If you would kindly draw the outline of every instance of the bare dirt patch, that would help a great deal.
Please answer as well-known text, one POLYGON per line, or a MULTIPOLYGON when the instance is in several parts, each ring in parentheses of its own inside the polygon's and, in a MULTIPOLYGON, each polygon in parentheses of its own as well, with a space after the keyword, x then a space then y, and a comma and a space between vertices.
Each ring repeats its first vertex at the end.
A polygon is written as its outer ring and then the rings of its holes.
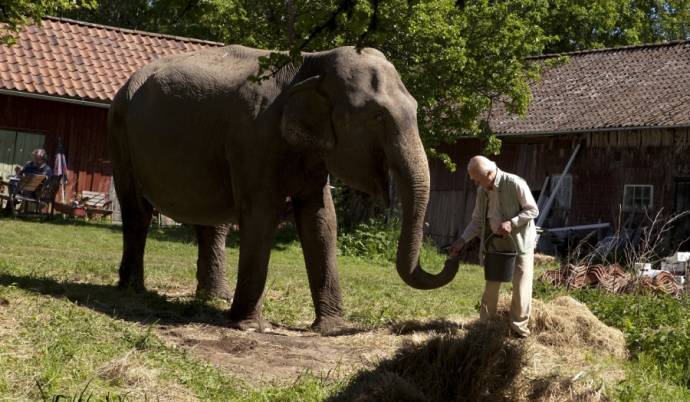
MULTIPOLYGON (((604 400, 602 392, 606 387, 623 379, 620 361, 625 357, 624 340, 622 334, 598 321, 584 305, 566 297, 545 304, 535 300, 531 327, 534 333, 527 339, 517 339, 511 336, 507 323, 502 319, 490 323, 447 321, 406 322, 379 329, 345 335, 326 337, 307 331, 279 327, 268 333, 244 332, 213 325, 190 324, 159 327, 159 333, 166 340, 252 384, 290 384, 305 372, 332 379, 352 378, 350 385, 335 400, 393 400, 421 395, 430 400, 443 400, 450 395, 469 389, 480 399, 491 396, 495 400, 569 400, 573 395, 588 400, 604 400), (424 389, 430 378, 439 382, 433 390, 424 389), (436 398, 429 396, 443 387, 450 387, 436 398)), ((503 316, 508 304, 503 301, 503 316)))
POLYGON ((251 383, 290 383, 305 372, 332 378, 340 378, 372 364, 394 352, 400 345, 404 337, 393 336, 388 329, 364 332, 357 334, 327 337, 311 332, 285 328, 275 328, 269 333, 247 332, 211 325, 187 324, 189 325, 159 326, 159 332, 163 339, 185 348, 193 354, 214 364, 251 383))

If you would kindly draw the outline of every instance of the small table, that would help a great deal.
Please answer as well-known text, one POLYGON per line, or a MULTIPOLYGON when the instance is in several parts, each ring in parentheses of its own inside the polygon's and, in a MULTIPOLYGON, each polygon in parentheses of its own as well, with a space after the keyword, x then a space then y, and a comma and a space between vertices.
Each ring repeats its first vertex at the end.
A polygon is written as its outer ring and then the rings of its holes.
POLYGON ((0 179, 0 186, 4 187, 5 186, 9 186, 11 190, 13 186, 15 188, 17 187, 20 180, 20 178, 16 176, 9 176, 7 180, 2 179, 1 181, 0 179))
MULTIPOLYGON (((7 187, 7 195, 2 194, 2 199, 7 199, 7 204, 6 208, 14 213, 14 198, 16 194, 20 181, 20 177, 16 176, 9 176, 7 180, 0 180, 0 192, 3 192, 5 187, 7 187)), ((2 204, 0 201, 0 207, 2 204)))

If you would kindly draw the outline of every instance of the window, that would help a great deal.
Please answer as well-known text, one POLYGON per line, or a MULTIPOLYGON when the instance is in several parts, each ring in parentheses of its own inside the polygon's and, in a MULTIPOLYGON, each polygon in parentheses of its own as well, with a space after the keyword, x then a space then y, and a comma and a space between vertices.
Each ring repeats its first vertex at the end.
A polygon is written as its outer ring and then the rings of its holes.
MULTIPOLYGON (((552 205, 552 208, 567 209, 571 208, 572 190, 572 175, 569 174, 564 176, 559 188, 556 196, 552 205)), ((551 175, 550 183, 550 187, 552 191, 555 187, 560 179, 561 175, 551 175)))
POLYGON ((635 210, 650 209, 653 205, 653 185, 624 185, 623 209, 628 211, 635 210))
POLYGON ((44 148, 45 136, 40 134, 21 132, 10 130, 0 130, 0 176, 5 177, 14 174, 14 166, 18 165, 22 165, 31 159, 31 153, 35 148, 44 148))
POLYGON ((690 179, 675 179, 675 201, 674 206, 675 212, 681 212, 686 210, 690 210, 690 179))

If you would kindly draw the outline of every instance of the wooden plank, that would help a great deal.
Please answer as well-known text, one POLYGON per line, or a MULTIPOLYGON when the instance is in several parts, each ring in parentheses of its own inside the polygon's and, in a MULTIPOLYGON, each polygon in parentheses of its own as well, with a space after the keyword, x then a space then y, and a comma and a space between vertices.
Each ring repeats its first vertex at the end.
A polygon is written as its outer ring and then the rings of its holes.
POLYGON ((587 230, 602 229, 607 228, 611 225, 608 223, 599 223, 601 224, 579 225, 571 226, 555 228, 543 228, 544 231, 555 232, 568 231, 587 230))
POLYGON ((581 145, 582 144, 578 144, 573 152, 562 173, 560 176, 558 181, 553 189, 551 194, 545 206, 543 211, 540 212, 536 225, 539 227, 543 224, 557 195, 561 185, 571 166, 580 149, 581 145))
POLYGON ((546 198, 545 192, 551 177, 552 176, 546 176, 543 183, 537 202, 537 205, 540 210, 542 209, 542 205, 546 198))

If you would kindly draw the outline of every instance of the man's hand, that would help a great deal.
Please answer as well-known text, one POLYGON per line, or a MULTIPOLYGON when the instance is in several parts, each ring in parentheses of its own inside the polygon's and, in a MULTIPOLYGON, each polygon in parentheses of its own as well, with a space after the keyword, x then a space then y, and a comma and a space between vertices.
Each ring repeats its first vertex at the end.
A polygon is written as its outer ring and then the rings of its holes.
POLYGON ((511 234, 512 230, 512 225, 510 221, 506 221, 502 223, 501 223, 496 232, 497 235, 501 235, 502 236, 511 234))
POLYGON ((457 240, 449 247, 449 255, 452 257, 457 257, 459 254, 462 248, 464 247, 465 243, 464 239, 461 238, 457 240))

